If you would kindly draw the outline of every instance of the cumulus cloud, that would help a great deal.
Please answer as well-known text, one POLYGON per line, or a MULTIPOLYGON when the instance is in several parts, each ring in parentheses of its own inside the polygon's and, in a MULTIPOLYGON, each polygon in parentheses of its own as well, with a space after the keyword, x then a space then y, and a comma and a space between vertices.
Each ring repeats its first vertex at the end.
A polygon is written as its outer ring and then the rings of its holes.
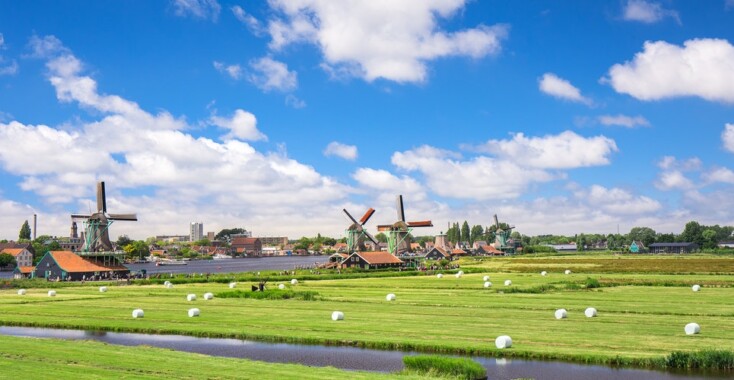
POLYGON ((248 141, 267 140, 267 137, 257 129, 257 121, 255 115, 249 112, 239 109, 237 109, 231 118, 212 116, 210 119, 211 124, 230 130, 228 131, 230 132, 222 137, 225 141, 233 138, 248 141))
MULTIPOLYGON (((18 73, 19 67, 16 60, 9 61, 1 55, 0 56, 0 76, 5 75, 14 75, 18 73)), ((0 32, 0 50, 5 50, 6 48, 4 39, 4 35, 0 32)))
POLYGON ((443 57, 454 56, 464 56, 479 58, 498 53, 501 47, 501 41, 507 34, 508 27, 499 25, 493 26, 479 25, 474 28, 450 32, 442 30, 438 25, 439 20, 450 18, 464 7, 464 1, 444 1, 436 0, 413 2, 404 1, 378 2, 369 1, 355 2, 320 0, 291 1, 287 0, 272 0, 269 5, 281 16, 269 20, 268 31, 271 37, 270 48, 277 51, 293 43, 309 43, 317 46, 323 55, 325 65, 332 71, 347 72, 354 76, 370 81, 380 78, 398 82, 424 82, 427 77, 427 62, 443 57))
POLYGON ((297 73, 294 71, 289 71, 286 64, 275 60, 269 57, 262 57, 262 58, 254 60, 249 64, 253 71, 250 75, 249 80, 262 90, 267 92, 273 90, 285 92, 294 91, 297 87, 297 73))
POLYGON ((734 171, 724 167, 720 167, 712 170, 706 173, 702 176, 705 181, 709 183, 721 183, 734 184, 734 171))
POLYGON ((172 0, 171 4, 176 15, 182 17, 188 17, 211 20, 215 22, 217 21, 221 11, 221 7, 217 0, 172 0))
POLYGON ((466 148, 482 152, 491 153, 504 160, 528 167, 546 169, 566 169, 604 165, 610 164, 610 155, 618 150, 615 141, 604 136, 586 137, 581 136, 571 131, 565 131, 557 135, 549 135, 541 137, 527 137, 522 133, 517 133, 509 140, 490 140, 479 146, 466 148))
POLYGON ((285 99, 285 104, 291 107, 296 109, 300 109, 306 107, 306 103, 304 100, 300 99, 292 94, 288 94, 285 99))
POLYGON ((574 86, 568 81, 557 76, 551 73, 545 73, 539 80, 539 87, 540 91, 554 97, 584 104, 589 105, 593 103, 589 98, 582 96, 580 90, 574 86))
POLYGON ((353 145, 348 145, 334 141, 329 143, 323 152, 324 155, 328 157, 333 156, 339 157, 348 160, 353 161, 357 159, 358 153, 357 147, 353 145))
POLYGON ((734 103, 734 69, 734 47, 728 41, 721 39, 694 39, 686 41, 682 47, 662 41, 652 42, 645 42, 642 52, 637 53, 632 61, 613 65, 602 82, 610 84, 617 92, 627 94, 641 100, 647 101, 686 96, 696 96, 711 101, 734 103))
POLYGON ((228 65, 214 60, 213 64, 214 68, 221 73, 226 75, 235 80, 242 78, 242 69, 240 65, 236 64, 228 65))
POLYGON ((659 202, 651 198, 644 196, 634 196, 630 191, 619 188, 608 188, 598 185, 593 185, 589 188, 576 192, 576 196, 583 198, 591 205, 593 205, 609 213, 617 215, 632 214, 648 214, 660 210, 662 206, 659 202))
POLYGON ((259 37, 265 31, 259 20, 250 14, 247 13, 241 6, 235 5, 230 8, 235 18, 246 26, 250 32, 259 37))
POLYGON ((660 21, 666 17, 674 18, 679 25, 681 22, 678 12, 674 10, 664 9, 661 4, 656 2, 643 0, 629 0, 625 5, 623 11, 623 19, 629 21, 636 21, 651 24, 660 21))
POLYGON ((731 151, 729 152, 734 152, 734 124, 729 124, 727 123, 723 132, 721 136, 723 144, 726 150, 731 151))
POLYGON ((641 116, 628 116, 619 114, 617 115, 602 115, 598 117, 598 122, 603 125, 608 126, 620 126, 628 128, 645 127, 649 127, 650 125, 649 121, 645 118, 641 116))

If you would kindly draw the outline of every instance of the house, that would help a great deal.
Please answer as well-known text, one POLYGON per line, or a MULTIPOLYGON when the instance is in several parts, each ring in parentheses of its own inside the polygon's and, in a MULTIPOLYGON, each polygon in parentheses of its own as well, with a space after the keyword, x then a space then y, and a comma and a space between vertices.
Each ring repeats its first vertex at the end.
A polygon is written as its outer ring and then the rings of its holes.
POLYGON ((335 251, 340 253, 345 252, 347 252, 348 248, 348 245, 345 243, 336 243, 333 247, 335 251))
POLYGON ((640 241, 632 241, 632 242, 629 247, 629 251, 632 253, 639 253, 644 252, 646 248, 645 248, 644 244, 640 241))
POLYGON ((342 262, 341 266, 344 268, 350 268, 373 269, 393 267, 400 267, 404 262, 387 252, 379 251, 371 251, 369 252, 355 252, 350 255, 342 262))
POLYGON ((48 251, 39 262, 34 271, 32 276, 36 278, 45 278, 51 280, 59 279, 75 281, 97 279, 107 279, 127 277, 131 271, 122 265, 105 265, 91 259, 85 259, 70 251, 48 251))
POLYGON ((486 246, 487 244, 487 242, 482 240, 477 240, 479 241, 475 241, 472 246, 472 249, 477 250, 481 247, 486 246))
POLYGON ((689 253, 700 250, 698 244, 690 242, 683 242, 679 243, 653 243, 649 245, 649 251, 652 253, 674 253, 678 254, 683 253, 689 253))
POLYGON ((423 244, 425 244, 425 250, 427 251, 431 249, 435 246, 434 242, 428 241, 427 241, 423 244))
POLYGON ((236 237, 232 239, 231 246, 236 252, 238 254, 245 256, 258 256, 258 257, 262 255, 262 243, 259 238, 245 237, 236 237))
POLYGON ((428 251, 425 255, 425 259, 431 260, 435 260, 450 259, 451 257, 450 253, 448 252, 444 249, 443 248, 434 246, 433 248, 428 251))
POLYGON ((22 267, 29 267, 33 265, 33 255, 28 249, 24 248, 7 248, 0 250, 0 254, 4 253, 5 254, 9 254, 15 258, 17 266, 22 267))
POLYGON ((31 243, 19 243, 11 241, 10 242, 4 243, 0 243, 0 251, 1 251, 8 248, 15 249, 19 248, 23 248, 27 250, 32 254, 35 255, 36 253, 31 243))
POLYGON ((721 248, 734 248, 734 241, 723 241, 718 243, 718 247, 721 248))
POLYGON ((452 257, 459 256, 463 256, 468 254, 468 252, 463 249, 456 247, 458 248, 454 248, 450 253, 452 257))
POLYGON ((487 244, 487 245, 482 246, 478 249, 478 253, 484 255, 495 256, 504 255, 505 253, 491 245, 487 244))
POLYGON ((545 244, 545 246, 548 246, 554 249, 559 252, 564 251, 576 251, 577 247, 576 243, 570 243, 566 244, 545 244))
POLYGON ((13 271, 13 278, 16 279, 31 278, 34 270, 35 270, 35 267, 31 266, 16 266, 16 267, 13 271))
POLYGON ((410 251, 413 252, 419 252, 423 251, 423 247, 419 244, 421 243, 413 242, 411 243, 410 244, 410 251))
POLYGON ((332 263, 340 263, 344 261, 349 255, 345 253, 336 253, 329 256, 329 262, 332 263))

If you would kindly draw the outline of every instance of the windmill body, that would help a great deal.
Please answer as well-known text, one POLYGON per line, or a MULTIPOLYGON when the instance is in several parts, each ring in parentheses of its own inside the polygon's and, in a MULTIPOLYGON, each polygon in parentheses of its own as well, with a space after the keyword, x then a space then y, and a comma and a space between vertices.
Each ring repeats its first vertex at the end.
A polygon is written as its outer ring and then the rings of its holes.
POLYGON ((75 214, 71 215, 72 221, 77 220, 83 220, 84 226, 84 243, 81 249, 81 253, 87 253, 110 252, 114 249, 109 237, 109 226, 115 221, 137 221, 137 216, 134 214, 108 214, 106 204, 105 183, 100 181, 97 185, 97 212, 89 214, 75 214))
POLYGON ((396 202, 397 215, 398 219, 396 222, 390 225, 378 225, 378 231, 385 232, 388 236, 388 248, 390 253, 397 256, 410 251, 411 235, 412 229, 418 227, 433 227, 431 220, 423 221, 406 222, 402 195, 398 195, 396 202))
POLYGON ((367 210, 367 211, 359 221, 355 220, 349 212, 345 209, 342 210, 352 222, 345 232, 347 238, 347 242, 349 253, 357 251, 366 251, 365 242, 365 237, 377 245, 378 241, 366 230, 364 226, 374 213, 376 211, 372 208, 367 210))

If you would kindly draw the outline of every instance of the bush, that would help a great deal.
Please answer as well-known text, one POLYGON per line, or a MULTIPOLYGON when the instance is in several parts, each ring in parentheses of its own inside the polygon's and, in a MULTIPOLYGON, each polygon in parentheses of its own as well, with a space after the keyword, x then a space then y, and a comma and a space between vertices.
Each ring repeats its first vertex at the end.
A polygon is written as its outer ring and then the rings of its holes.
POLYGON ((416 355, 414 356, 404 356, 403 361, 407 372, 416 372, 422 374, 427 374, 450 377, 457 377, 463 379, 483 379, 487 378, 486 370, 482 365, 468 358, 454 358, 431 355, 416 355))
POLYGON ((725 350, 700 350, 702 351, 687 352, 675 351, 665 358, 665 364, 668 368, 683 369, 703 369, 726 370, 730 370, 734 369, 734 352, 725 350))
POLYGON ((597 279, 593 278, 587 277, 585 287, 588 289, 600 288, 602 286, 601 285, 597 279))
POLYGON ((275 290, 255 291, 250 291, 237 290, 233 291, 229 291, 216 294, 216 298, 238 298, 261 299, 275 300, 288 299, 297 299, 309 301, 317 300, 318 292, 310 291, 275 290))

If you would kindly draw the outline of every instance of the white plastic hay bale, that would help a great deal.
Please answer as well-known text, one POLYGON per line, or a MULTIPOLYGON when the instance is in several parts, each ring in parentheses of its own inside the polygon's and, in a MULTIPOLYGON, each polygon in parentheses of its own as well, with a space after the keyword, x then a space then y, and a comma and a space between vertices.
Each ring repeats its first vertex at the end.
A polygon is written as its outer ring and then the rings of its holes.
POLYGON ((455 276, 457 279, 462 277, 462 272, 459 272, 455 274, 455 276))
POLYGON ((168 289, 173 288, 173 284, 169 282, 166 285, 165 283, 165 287, 168 288, 168 289))
POLYGON ((285 284, 282 284, 282 283, 278 285, 278 287, 280 290, 284 290, 286 288, 285 284))
POLYGON ((386 300, 388 301, 392 301, 396 300, 396 295, 392 293, 388 294, 387 293, 386 300))
POLYGON ((188 310, 188 316, 191 317, 198 317, 200 314, 200 310, 197 308, 192 308, 188 310))
POLYGON ((106 286, 102 286, 99 288, 99 292, 103 293, 107 292, 108 288, 106 286))
POLYGON ((700 291, 701 287, 701 286, 697 284, 692 286, 692 290, 693 292, 697 292, 700 291))
POLYGON ((512 338, 506 335, 502 335, 502 336, 497 337, 495 341, 495 344, 498 349, 502 349, 509 348, 512 346, 512 338))
POLYGON ((144 313, 142 309, 134 309, 132 313, 132 317, 135 318, 142 318, 144 317, 144 313))
POLYGON ((207 300, 212 300, 214 298, 213 293, 208 292, 204 294, 204 299, 207 300))
POLYGON ((483 278, 483 280, 484 282, 488 282, 490 280, 490 276, 486 275, 483 278))
POLYGON ((567 313, 566 309, 559 309, 555 311, 555 318, 558 319, 563 319, 567 318, 567 313))
POLYGON ((484 287, 487 288, 491 287, 492 285, 492 283, 488 281, 485 281, 484 283, 484 287))
POLYGON ((437 274, 437 278, 439 278, 439 279, 443 277, 443 274, 439 273, 437 274))
POLYGON ((339 320, 343 320, 344 318, 344 313, 340 311, 334 311, 332 314, 332 320, 336 321, 339 320))
POLYGON ((547 276, 547 272, 546 271, 542 271, 541 274, 541 276, 547 276))
POLYGON ((512 281, 510 280, 505 280, 504 285, 506 286, 510 286, 512 285, 512 281))
POLYGON ((584 313, 587 318, 592 318, 597 316, 597 311, 595 308, 591 307, 590 307, 586 309, 584 313))
POLYGON ((234 289, 236 286, 236 282, 231 282, 230 284, 229 282, 229 287, 230 289, 234 289))
POLYGON ((464 275, 464 272, 461 270, 457 272, 457 274, 462 275, 464 275))
POLYGON ((689 323, 684 328, 686 335, 690 335, 699 334, 700 332, 700 326, 696 323, 689 323))
POLYGON ((298 280, 296 279, 292 279, 291 282, 292 285, 294 285, 298 284, 298 280))
POLYGON ((164 286, 168 287, 166 286, 171 285, 171 282, 170 281, 166 281, 164 282, 164 286))
POLYGON ((187 301, 195 301, 197 298, 198 297, 194 294, 188 294, 187 297, 187 301))
POLYGON ((19 289, 17 293, 19 295, 25 295, 26 293, 26 289, 19 289))
POLYGON ((571 274, 571 270, 566 269, 564 273, 567 275, 571 274))
POLYGON ((48 292, 48 296, 51 297, 55 297, 56 295, 56 291, 54 290, 49 290, 48 292))

